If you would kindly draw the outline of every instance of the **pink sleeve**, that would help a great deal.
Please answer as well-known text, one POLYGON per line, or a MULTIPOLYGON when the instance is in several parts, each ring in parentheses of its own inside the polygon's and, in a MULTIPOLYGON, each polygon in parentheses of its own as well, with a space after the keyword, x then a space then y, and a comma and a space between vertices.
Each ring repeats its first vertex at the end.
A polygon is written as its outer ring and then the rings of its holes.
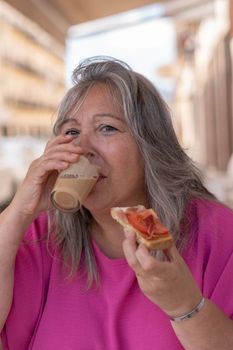
POLYGON ((223 310, 226 315, 233 319, 233 211, 221 204, 204 201, 198 201, 196 207, 195 214, 195 218, 193 222, 193 230, 196 237, 193 245, 185 254, 187 262, 205 297, 211 299, 219 308, 223 310))
POLYGON ((38 320, 43 308, 46 296, 46 291, 47 287, 46 282, 48 279, 51 263, 51 258, 47 250, 46 236, 48 231, 47 226, 47 215, 44 213, 38 217, 29 228, 25 235, 25 239, 22 243, 18 252, 16 261, 15 270, 14 293, 12 306, 6 322, 5 326, 1 335, 5 349, 24 349, 28 348, 31 339, 38 320), (12 336, 8 338, 8 334, 14 334, 13 339, 12 336), (16 344, 17 338, 21 343, 16 344))
POLYGON ((233 253, 232 253, 224 267, 221 274, 218 279, 214 289, 213 290, 211 296, 211 300, 215 302, 215 304, 219 306, 224 312, 227 315, 232 319, 233 319, 233 253))

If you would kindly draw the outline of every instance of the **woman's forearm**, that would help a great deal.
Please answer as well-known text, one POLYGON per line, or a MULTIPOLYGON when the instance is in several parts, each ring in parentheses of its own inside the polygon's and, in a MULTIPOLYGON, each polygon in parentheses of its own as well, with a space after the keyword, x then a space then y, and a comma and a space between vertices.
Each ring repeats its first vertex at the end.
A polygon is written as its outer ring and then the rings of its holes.
POLYGON ((0 254, 1 258, 5 257, 6 258, 10 255, 11 258, 11 252, 14 256, 17 251, 20 243, 23 237, 25 231, 29 225, 31 223, 32 219, 24 217, 22 215, 14 206, 13 202, 0 214, 0 254), (10 248, 10 251, 6 252, 5 249, 10 248))
POLYGON ((5 211, 1 213, 0 218, 0 332, 4 324, 11 306, 12 301, 14 278, 14 271, 15 259, 18 249, 20 243, 23 237, 25 231, 27 227, 30 223, 30 220, 22 217, 14 207, 13 202, 5 211))
POLYGON ((184 320, 180 322, 171 322, 174 330, 178 338, 186 350, 228 350, 233 349, 233 321, 226 317, 224 313, 219 309, 210 301, 207 299, 204 306, 202 310, 192 317, 192 318, 184 320))

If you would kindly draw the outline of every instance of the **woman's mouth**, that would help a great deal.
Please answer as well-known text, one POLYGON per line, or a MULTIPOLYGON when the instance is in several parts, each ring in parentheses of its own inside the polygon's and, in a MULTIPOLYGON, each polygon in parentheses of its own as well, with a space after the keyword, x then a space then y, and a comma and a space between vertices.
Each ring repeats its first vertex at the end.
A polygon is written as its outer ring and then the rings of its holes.
POLYGON ((101 174, 100 174, 98 179, 97 182, 97 183, 105 179, 106 177, 107 179, 107 177, 101 174))

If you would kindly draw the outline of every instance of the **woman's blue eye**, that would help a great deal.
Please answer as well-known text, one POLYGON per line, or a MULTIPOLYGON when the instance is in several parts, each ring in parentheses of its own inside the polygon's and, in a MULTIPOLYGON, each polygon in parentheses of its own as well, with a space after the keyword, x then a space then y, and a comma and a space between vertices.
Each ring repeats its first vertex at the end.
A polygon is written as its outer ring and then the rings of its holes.
POLYGON ((67 130, 65 133, 66 135, 70 135, 77 136, 79 135, 79 131, 78 131, 74 129, 69 129, 71 130, 67 130))
POLYGON ((117 131, 118 129, 110 125, 105 125, 101 127, 100 130, 104 132, 108 132, 109 133, 117 131))

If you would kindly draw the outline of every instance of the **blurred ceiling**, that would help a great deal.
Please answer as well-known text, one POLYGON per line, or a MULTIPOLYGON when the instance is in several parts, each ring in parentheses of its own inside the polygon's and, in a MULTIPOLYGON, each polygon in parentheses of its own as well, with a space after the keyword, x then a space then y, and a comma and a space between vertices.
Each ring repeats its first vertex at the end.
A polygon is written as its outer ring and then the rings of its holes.
POLYGON ((203 9, 203 5, 205 8, 213 5, 213 0, 159 0, 161 1, 154 0, 7 0, 6 2, 35 22, 48 32, 62 44, 64 45, 68 29, 70 26, 92 20, 126 11, 148 5, 159 3, 164 4, 165 16, 181 17, 190 16, 198 17, 207 14, 203 9))

